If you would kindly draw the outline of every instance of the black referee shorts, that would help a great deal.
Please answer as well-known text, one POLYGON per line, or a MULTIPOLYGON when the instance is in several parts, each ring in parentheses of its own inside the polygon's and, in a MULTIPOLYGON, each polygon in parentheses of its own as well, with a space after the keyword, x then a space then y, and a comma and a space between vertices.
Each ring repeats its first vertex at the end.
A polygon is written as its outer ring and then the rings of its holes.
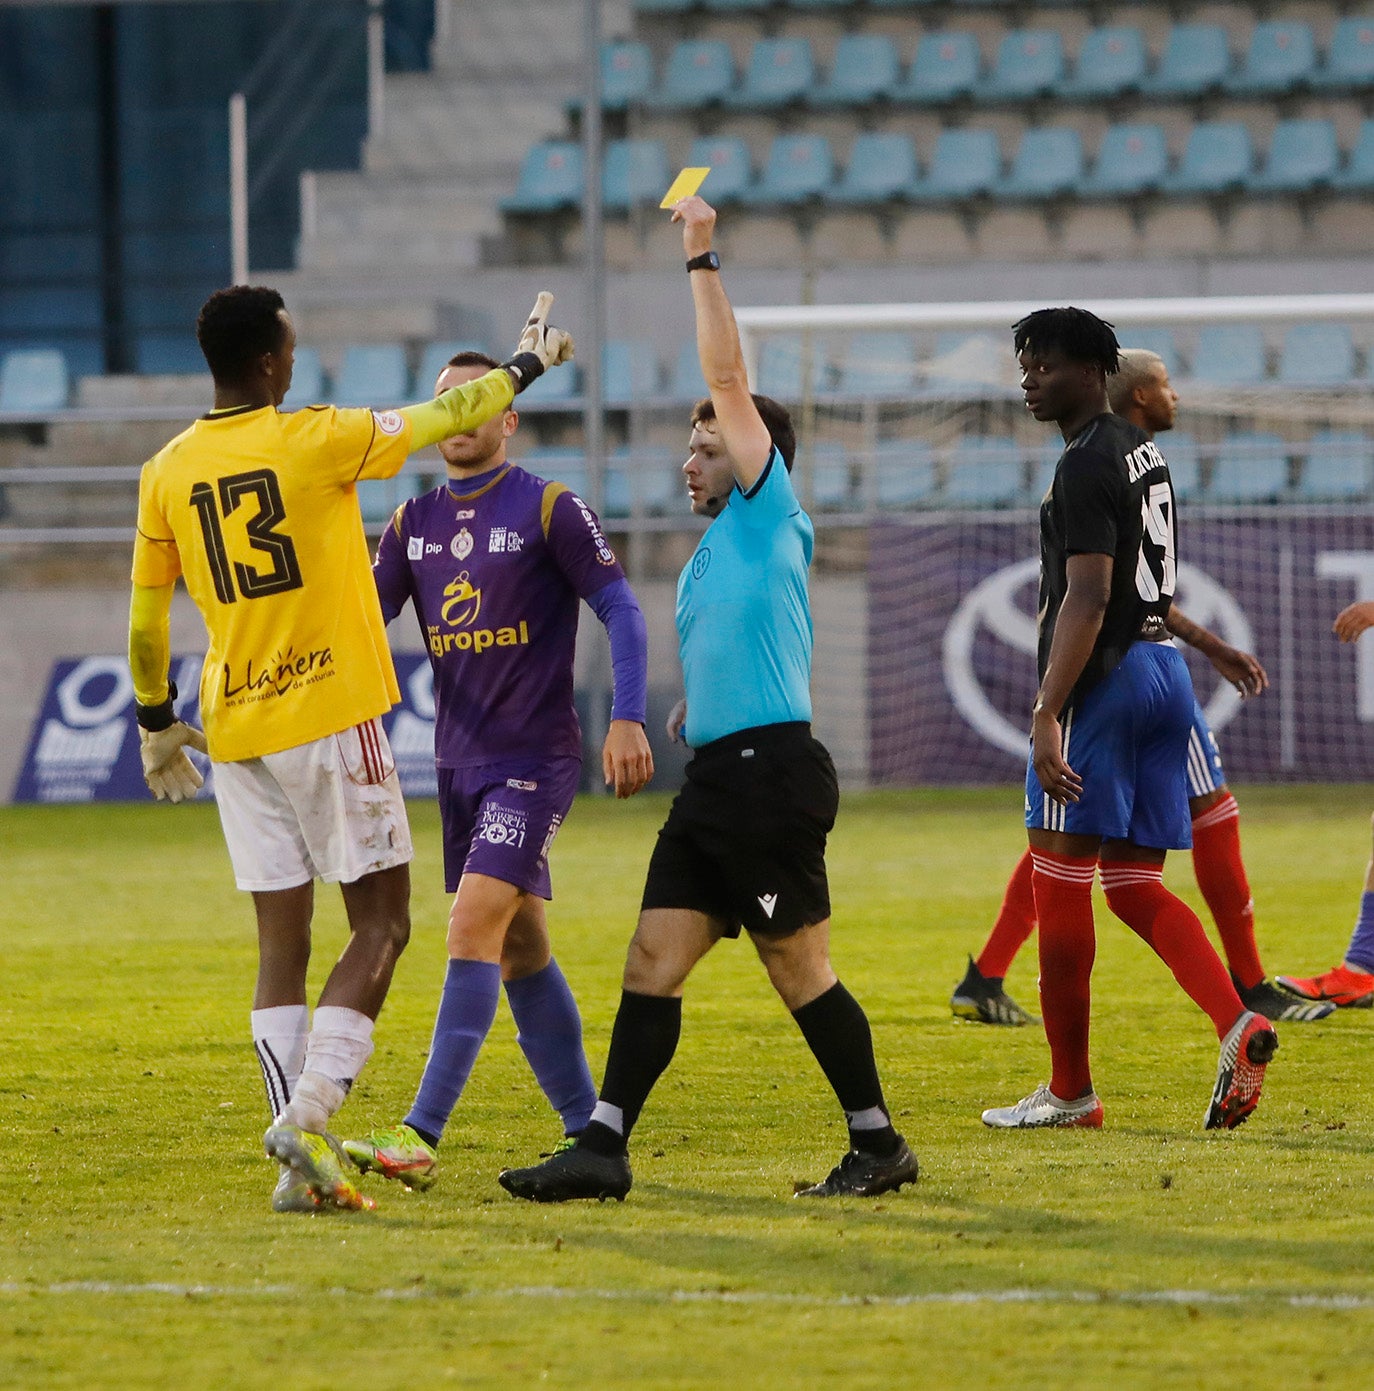
POLYGON ((804 721, 758 727, 733 734, 699 748, 686 768, 686 779, 660 832, 647 873, 641 909, 691 909, 726 922, 728 936, 738 936, 741 927, 762 935, 785 936, 830 917, 830 903, 824 853, 838 807, 838 784, 832 759, 804 721))

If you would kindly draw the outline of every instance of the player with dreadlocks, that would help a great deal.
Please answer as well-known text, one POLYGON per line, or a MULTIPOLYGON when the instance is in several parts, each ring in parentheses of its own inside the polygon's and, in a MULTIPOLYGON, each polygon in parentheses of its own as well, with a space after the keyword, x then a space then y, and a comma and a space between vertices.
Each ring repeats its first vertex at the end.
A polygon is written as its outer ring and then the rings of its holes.
POLYGON ((1222 1043, 1217 1076, 1204 1127, 1233 1128, 1252 1113, 1278 1040, 1267 1018, 1246 1009, 1195 913, 1161 882, 1166 851, 1192 845, 1185 758, 1195 702, 1191 679, 1165 623, 1175 588, 1175 500, 1167 463, 1145 431, 1111 412, 1106 381, 1119 370, 1119 347, 1111 325, 1083 309, 1037 310, 1013 326, 1026 406, 1036 419, 1057 424, 1066 444, 1041 510, 1041 563, 1037 656, 1040 686, 1033 708, 1025 803, 1039 939, 1041 1005, 1052 1061, 1052 1079, 1015 1104, 983 1112, 984 1123, 999 1128, 1102 1125, 1103 1109, 1094 1089, 1089 1062, 1090 977, 1096 947, 1091 890, 1098 867, 1109 907, 1164 960, 1188 995, 1208 1014, 1222 1043))

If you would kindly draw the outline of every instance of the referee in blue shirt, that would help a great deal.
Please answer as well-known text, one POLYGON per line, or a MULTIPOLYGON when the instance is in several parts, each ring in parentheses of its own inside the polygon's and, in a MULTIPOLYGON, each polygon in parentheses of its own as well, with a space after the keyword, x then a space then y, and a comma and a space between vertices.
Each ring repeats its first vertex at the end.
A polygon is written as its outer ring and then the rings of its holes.
POLYGON ((827 1178, 802 1191, 805 1196, 876 1195, 917 1178, 917 1159, 891 1122, 878 1077, 868 1020, 836 975, 829 959, 830 904, 824 853, 839 801, 831 756, 810 733, 812 630, 808 590, 814 531, 790 484, 795 437, 786 409, 749 389, 737 328, 711 244, 716 212, 697 196, 676 204, 672 219, 682 223, 702 371, 711 395, 693 408, 690 456, 682 468, 693 512, 713 519, 678 581, 676 616, 686 695, 670 722, 670 734, 682 729, 695 752, 650 861, 637 929, 630 944, 603 1085, 591 1120, 576 1144, 534 1168, 503 1171, 499 1182, 514 1195, 538 1201, 624 1197, 632 1185, 626 1142, 650 1091, 672 1058, 680 1035, 682 990, 692 969, 719 939, 747 931, 780 997, 789 1008, 846 1114, 850 1148, 827 1178))

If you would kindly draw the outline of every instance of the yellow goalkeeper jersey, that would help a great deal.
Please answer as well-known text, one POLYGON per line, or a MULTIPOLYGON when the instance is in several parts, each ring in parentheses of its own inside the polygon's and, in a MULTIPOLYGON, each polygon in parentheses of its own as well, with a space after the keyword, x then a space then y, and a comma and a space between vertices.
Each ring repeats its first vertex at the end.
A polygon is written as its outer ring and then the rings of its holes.
POLYGON ((212 759, 227 762, 263 756, 341 731, 387 711, 399 697, 354 486, 359 479, 387 478, 398 472, 411 451, 429 440, 413 440, 411 413, 318 407, 287 414, 269 406, 216 412, 195 422, 142 468, 133 570, 134 584, 158 588, 182 577, 208 628, 208 646, 200 687, 201 714, 212 759))

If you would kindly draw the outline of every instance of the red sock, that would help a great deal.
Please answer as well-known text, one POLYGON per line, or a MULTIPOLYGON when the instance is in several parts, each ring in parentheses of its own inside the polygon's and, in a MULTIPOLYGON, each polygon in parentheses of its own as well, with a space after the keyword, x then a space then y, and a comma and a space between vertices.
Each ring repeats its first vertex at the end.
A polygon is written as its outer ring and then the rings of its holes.
POLYGON ((1230 1029, 1244 1008, 1223 964, 1207 938, 1199 918, 1189 906, 1162 885, 1163 866, 1133 861, 1101 862, 1102 883, 1111 910, 1146 942, 1169 967, 1180 985, 1193 1001, 1209 1015, 1220 1038, 1230 1029))
POLYGON ((1230 792, 1193 820, 1193 857, 1196 880, 1217 926, 1228 965, 1243 987, 1251 988, 1265 977, 1254 937, 1254 906, 1240 850, 1238 805, 1230 792))
POLYGON ((1032 855, 1028 848, 1018 862, 1007 885, 1001 909, 988 939, 976 963, 979 972, 986 977, 1004 978, 1021 947, 1036 927, 1037 918, 1032 880, 1032 855))
POLYGON ((1074 1100, 1092 1087, 1089 1057, 1090 979, 1095 953, 1092 888, 1096 857, 1075 857, 1037 849, 1033 851, 1033 892, 1039 925, 1040 1001, 1052 1061, 1051 1092, 1062 1100, 1074 1100))

